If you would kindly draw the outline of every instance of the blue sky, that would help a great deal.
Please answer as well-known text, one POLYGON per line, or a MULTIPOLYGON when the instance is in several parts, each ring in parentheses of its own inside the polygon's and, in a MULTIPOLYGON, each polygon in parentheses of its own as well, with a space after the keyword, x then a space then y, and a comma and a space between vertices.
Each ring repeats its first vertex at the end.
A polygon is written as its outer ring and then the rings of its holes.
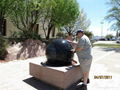
POLYGON ((109 6, 105 3, 109 0, 77 0, 79 4, 80 8, 82 8, 87 15, 88 19, 90 19, 91 23, 90 28, 89 26, 89 31, 94 32, 92 33, 96 36, 101 36, 101 30, 103 32, 102 35, 103 36, 108 35, 106 34, 111 34, 115 35, 115 33, 114 32, 109 30, 110 26, 110 24, 105 20, 104 19, 105 15, 106 16, 109 9, 109 6), (102 25, 101 22, 104 22, 102 25))

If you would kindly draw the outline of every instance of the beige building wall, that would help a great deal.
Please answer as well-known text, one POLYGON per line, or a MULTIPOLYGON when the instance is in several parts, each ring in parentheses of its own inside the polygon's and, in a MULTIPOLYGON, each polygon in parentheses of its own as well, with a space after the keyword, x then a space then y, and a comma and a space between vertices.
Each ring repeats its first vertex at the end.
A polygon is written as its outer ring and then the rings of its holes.
POLYGON ((11 36, 13 32, 18 31, 19 32, 18 28, 17 30, 17 27, 14 26, 12 22, 8 19, 6 21, 6 36, 9 36, 7 37, 11 36))
MULTIPOLYGON (((14 25, 10 20, 11 19, 7 19, 6 24, 6 36, 8 36, 8 37, 12 35, 12 33, 16 32, 14 31, 18 32, 21 31, 15 26, 14 25)), ((45 38, 45 34, 43 30, 42 25, 40 22, 38 28, 38 33, 40 34, 42 38, 45 38)), ((55 37, 58 31, 56 27, 55 35, 55 37)), ((52 38, 52 31, 50 37, 52 38)), ((46 30, 46 32, 47 32, 47 31, 46 30)))
MULTIPOLYGON (((39 23, 39 33, 41 36, 41 37, 45 38, 45 34, 43 28, 42 27, 42 23, 39 23)), ((55 30, 55 38, 57 33, 58 33, 58 29, 56 27, 55 30)), ((54 38, 52 36, 52 32, 51 31, 50 38, 54 38)), ((48 32, 47 30, 46 33, 48 32)), ((46 26, 45 28, 47 28, 46 26)), ((46 23, 46 25, 47 25, 47 24, 46 23)))

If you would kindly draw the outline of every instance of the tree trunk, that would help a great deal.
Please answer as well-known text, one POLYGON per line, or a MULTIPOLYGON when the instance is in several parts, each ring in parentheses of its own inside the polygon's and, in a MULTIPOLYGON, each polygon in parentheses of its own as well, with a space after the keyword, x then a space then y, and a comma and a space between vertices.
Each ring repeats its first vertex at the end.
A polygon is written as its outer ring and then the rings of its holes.
POLYGON ((51 24, 48 26, 48 32, 46 38, 48 41, 50 37, 50 34, 54 26, 55 25, 51 24))
POLYGON ((30 24, 30 26, 29 30, 34 33, 38 34, 39 24, 35 24, 37 23, 33 24, 30 24))
POLYGON ((0 34, 2 34, 2 21, 0 17, 0 34))
POLYGON ((4 24, 5 26, 5 21, 4 17, 1 17, 0 20, 0 33, 1 35, 5 35, 5 29, 4 31, 5 27, 4 24))
POLYGON ((53 37, 55 37, 55 27, 53 27, 52 36, 53 37))

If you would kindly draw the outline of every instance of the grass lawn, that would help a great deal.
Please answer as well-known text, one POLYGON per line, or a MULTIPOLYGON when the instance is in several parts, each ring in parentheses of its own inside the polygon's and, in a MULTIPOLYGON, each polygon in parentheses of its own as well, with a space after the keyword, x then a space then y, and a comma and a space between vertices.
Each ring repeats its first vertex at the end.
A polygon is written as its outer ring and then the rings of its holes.
POLYGON ((98 46, 111 48, 120 48, 120 44, 93 44, 93 46, 98 46))

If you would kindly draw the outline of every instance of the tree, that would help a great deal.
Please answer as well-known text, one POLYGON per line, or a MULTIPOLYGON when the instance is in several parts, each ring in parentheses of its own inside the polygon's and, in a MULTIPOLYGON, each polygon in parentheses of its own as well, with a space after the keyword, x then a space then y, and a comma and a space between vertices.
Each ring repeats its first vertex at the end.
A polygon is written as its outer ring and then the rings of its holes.
POLYGON ((106 38, 109 40, 113 38, 113 35, 111 34, 107 35, 106 34, 106 38))
POLYGON ((15 0, 13 7, 12 5, 12 10, 10 11, 11 13, 9 15, 10 19, 17 28, 22 31, 25 36, 29 36, 29 35, 33 34, 33 37, 35 33, 38 34, 37 28, 37 24, 39 23, 41 19, 44 15, 45 10, 43 9, 47 6, 44 4, 46 4, 44 0, 15 0))
MULTIPOLYGON (((69 34, 73 34, 77 31, 75 30, 82 29, 87 32, 90 25, 90 21, 91 20, 87 19, 87 16, 84 12, 82 8, 79 13, 79 15, 77 19, 73 22, 72 22, 69 24, 63 27, 64 30, 69 34)), ((89 32, 88 31, 88 33, 89 33, 89 32)))
POLYGON ((57 27, 58 29, 63 26, 68 24, 76 20, 77 16, 78 18, 79 11, 78 2, 77 4, 76 0, 53 0, 53 2, 49 8, 47 9, 47 13, 43 20, 43 28, 46 24, 47 22, 47 27, 44 28, 44 31, 48 31, 44 33, 46 33, 46 39, 49 39, 50 35, 51 32, 56 30, 54 29, 57 27))
POLYGON ((64 32, 69 34, 67 35, 71 35, 72 34, 73 36, 76 31, 74 28, 75 24, 75 22, 71 22, 70 24, 66 25, 63 27, 61 27, 62 30, 60 31, 66 31, 64 32))
POLYGON ((82 8, 79 14, 79 16, 76 22, 76 29, 84 29, 82 30, 87 31, 89 29, 90 23, 91 23, 89 19, 87 19, 87 16, 83 9, 82 8))
POLYGON ((4 30, 5 18, 9 13, 8 12, 11 8, 11 7, 13 4, 14 0, 0 0, 0 34, 4 35, 2 34, 4 34, 4 30))
MULTIPOLYGON (((76 0, 45 0, 15 0, 15 2, 12 8, 11 13, 9 16, 12 21, 17 28, 26 34, 26 31, 28 31, 28 33, 34 32, 35 26, 36 28, 36 24, 42 22, 43 28, 46 38, 47 39, 49 39, 51 31, 55 32, 55 28, 58 27, 59 29, 59 27, 69 23, 72 21, 74 21, 78 14, 79 8, 77 3, 76 0)), ((53 34, 54 36, 54 33, 53 34)))
POLYGON ((104 18, 110 22, 113 22, 113 25, 111 26, 112 30, 116 30, 118 32, 120 29, 120 0, 111 0, 106 4, 110 5, 111 8, 109 9, 108 14, 108 15, 104 18))
POLYGON ((86 31, 84 32, 85 34, 86 35, 91 39, 93 35, 93 33, 89 31, 86 31))

